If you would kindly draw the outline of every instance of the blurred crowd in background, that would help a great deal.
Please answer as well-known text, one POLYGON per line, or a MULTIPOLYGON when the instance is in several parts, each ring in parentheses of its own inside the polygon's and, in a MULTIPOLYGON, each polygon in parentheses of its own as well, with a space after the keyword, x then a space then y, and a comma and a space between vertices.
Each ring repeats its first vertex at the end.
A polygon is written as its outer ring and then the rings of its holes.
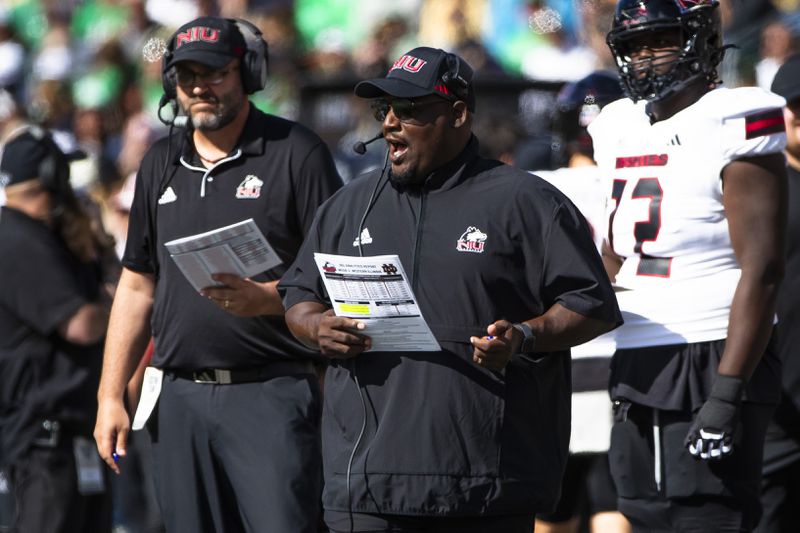
MULTIPOLYGON (((0 144, 17 125, 29 121, 52 129, 61 148, 87 155, 71 163, 74 189, 96 205, 120 255, 127 228, 125 216, 132 200, 133 180, 145 150, 168 129, 158 118, 163 44, 177 27, 196 16, 213 15, 246 18, 260 27, 269 46, 269 81, 266 89, 252 96, 253 103, 264 111, 298 121, 313 129, 329 144, 344 182, 383 162, 385 151, 375 142, 363 157, 352 150, 354 142, 371 138, 380 130, 365 102, 351 95, 357 80, 383 76, 400 53, 419 45, 439 47, 463 56, 476 72, 477 109, 474 129, 485 155, 527 169, 547 170, 559 166, 550 128, 557 92, 563 83, 578 80, 598 69, 615 69, 605 42, 615 4, 614 0, 395 0, 391 3, 349 0, 0 0, 0 144)), ((727 86, 757 85, 768 89, 778 67, 797 48, 800 31, 800 0, 721 0, 725 42, 737 45, 728 51, 720 73, 727 86)), ((117 501, 132 501, 126 490, 137 484, 117 486, 117 501)))
MULTIPOLYGON (((372 137, 378 130, 363 102, 350 97, 355 80, 383 75, 398 54, 416 45, 438 46, 460 54, 475 68, 479 103, 477 131, 487 154, 526 168, 550 168, 547 134, 556 91, 563 82, 576 80, 599 68, 614 68, 604 40, 615 2, 606 0, 396 0, 389 3, 340 0, 5 0, 0 5, 0 86, 7 91, 0 105, 0 120, 9 120, 12 100, 27 119, 55 130, 68 148, 70 143, 88 154, 74 184, 78 189, 94 189, 105 197, 118 191, 133 172, 150 142, 165 131, 156 114, 162 90, 159 46, 181 23, 203 14, 248 18, 261 28, 269 45, 270 80, 266 89, 252 98, 260 109, 302 122, 321 134, 336 154, 340 172, 346 182, 382 158, 375 144, 365 158, 356 156, 350 148, 356 140, 372 137)), ((721 74, 728 86, 753 85, 768 86, 776 69, 793 48, 800 29, 800 0, 725 0, 721 3, 726 40, 739 46, 729 51, 721 74)))

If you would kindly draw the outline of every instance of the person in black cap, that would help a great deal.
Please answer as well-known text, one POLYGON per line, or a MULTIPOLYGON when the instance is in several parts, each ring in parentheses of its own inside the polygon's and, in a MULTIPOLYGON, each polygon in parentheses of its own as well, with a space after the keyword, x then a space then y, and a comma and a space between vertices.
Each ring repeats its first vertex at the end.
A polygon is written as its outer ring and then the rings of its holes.
POLYGON ((800 54, 793 54, 779 67, 770 89, 787 100, 783 111, 787 142, 784 153, 787 159, 788 189, 788 210, 786 272, 782 287, 777 299, 776 350, 782 361, 782 397, 768 429, 765 442, 761 501, 765 511, 756 531, 760 533, 785 533, 796 531, 800 518, 800 509, 797 504, 800 499, 800 304, 797 296, 800 292, 800 54))
POLYGON ((181 26, 170 39, 162 64, 165 102, 172 101, 189 122, 170 120, 177 133, 155 143, 145 156, 137 176, 121 277, 112 311, 99 393, 99 406, 95 436, 100 455, 116 473, 123 467, 130 422, 124 403, 125 387, 153 335, 155 348, 145 390, 139 406, 157 404, 146 423, 153 443, 156 490, 167 530, 197 533, 217 531, 250 531, 305 533, 316 531, 321 485, 318 384, 312 363, 317 355, 294 340, 286 327, 276 284, 297 252, 319 204, 341 185, 328 149, 315 134, 296 123, 260 112, 246 96, 263 88, 266 81, 266 45, 258 28, 243 20, 202 17, 181 26), (221 271, 214 275, 219 285, 196 291, 167 252, 164 242, 221 228, 252 218, 283 263, 247 279, 221 271))
POLYGON ((290 329, 305 345, 321 351, 331 361, 325 379, 323 422, 324 505, 326 522, 332 531, 531 532, 535 513, 553 508, 558 496, 569 436, 569 348, 617 326, 621 316, 584 218, 567 198, 543 180, 497 161, 481 158, 471 127, 476 104, 471 67, 462 59, 441 49, 415 48, 396 60, 386 77, 360 82, 354 94, 370 99, 386 143, 387 163, 384 170, 352 182, 323 205, 298 256, 279 284, 290 329), (314 260, 316 251, 345 256, 398 254, 423 314, 441 349, 434 351, 371 351, 370 326, 359 320, 333 314, 314 260))
POLYGON ((70 187, 68 160, 48 134, 31 126, 18 131, 5 145, 0 163, 0 184, 4 189, 7 203, 0 210, 0 468, 6 469, 15 503, 12 532, 109 532, 111 528, 111 503, 101 462, 91 440, 96 409, 95 392, 99 381, 103 342, 111 300, 103 284, 101 257, 105 252, 70 187))

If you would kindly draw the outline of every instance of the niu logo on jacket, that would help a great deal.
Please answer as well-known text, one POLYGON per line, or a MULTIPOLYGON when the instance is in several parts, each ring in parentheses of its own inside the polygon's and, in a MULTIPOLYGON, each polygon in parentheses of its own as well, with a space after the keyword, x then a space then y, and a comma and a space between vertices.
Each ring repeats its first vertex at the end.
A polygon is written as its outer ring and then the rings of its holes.
POLYGON ((181 33, 176 36, 176 43, 175 47, 176 49, 185 44, 198 41, 203 41, 211 43, 216 43, 219 39, 219 30, 206 27, 199 26, 190 28, 186 31, 181 33))
POLYGON ((479 253, 483 253, 485 248, 485 243, 488 236, 483 232, 474 226, 469 226, 465 232, 461 236, 457 242, 457 251, 462 252, 479 253))
POLYGON ((390 70, 390 72, 397 69, 401 69, 413 73, 417 73, 427 63, 425 60, 409 55, 404 55, 397 60, 396 60, 390 70))
POLYGON ((241 182, 237 188, 236 195, 236 199, 256 199, 260 197, 262 188, 264 184, 264 182, 254 175, 247 175, 245 179, 241 182))

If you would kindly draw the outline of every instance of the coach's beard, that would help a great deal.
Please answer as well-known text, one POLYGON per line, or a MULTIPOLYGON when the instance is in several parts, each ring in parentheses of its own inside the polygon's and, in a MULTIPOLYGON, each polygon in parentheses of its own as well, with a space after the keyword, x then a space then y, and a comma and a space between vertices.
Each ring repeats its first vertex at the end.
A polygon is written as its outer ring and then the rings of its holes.
POLYGON ((198 130, 203 131, 216 131, 228 125, 233 122, 244 105, 244 101, 235 99, 232 95, 220 98, 212 97, 204 99, 195 99, 190 103, 188 116, 190 116, 193 127, 198 130), (214 109, 206 109, 194 111, 194 104, 200 104, 213 105, 214 109))

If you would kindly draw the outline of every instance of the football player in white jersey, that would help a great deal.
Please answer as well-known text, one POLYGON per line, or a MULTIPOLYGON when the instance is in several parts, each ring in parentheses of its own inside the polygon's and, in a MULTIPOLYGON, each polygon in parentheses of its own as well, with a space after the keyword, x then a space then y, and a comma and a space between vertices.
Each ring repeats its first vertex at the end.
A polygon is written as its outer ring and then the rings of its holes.
POLYGON ((782 151, 786 141, 782 114, 783 98, 757 88, 721 88, 716 69, 723 55, 717 0, 619 0, 608 40, 628 97, 606 106, 590 127, 597 162, 606 172, 610 191, 609 239, 603 254, 626 322, 616 336, 617 350, 612 360, 610 390, 616 409, 609 456, 621 511, 631 520, 635 531, 751 531, 760 517, 759 482, 765 428, 779 394, 779 364, 771 344, 776 295, 783 275, 786 214, 786 176, 782 151))
MULTIPOLYGON (((560 500, 554 512, 537 514, 535 528, 536 533, 576 533, 587 518, 591 533, 626 533, 631 530, 627 521, 617 510, 617 495, 608 467, 608 451, 612 414, 612 406, 607 393, 609 360, 614 352, 613 336, 609 333, 571 349, 572 365, 572 411, 570 445, 560 500)), ((599 252, 606 227, 604 184, 601 171, 593 160, 593 145, 586 127, 598 116, 604 106, 623 96, 617 72, 596 71, 578 81, 564 84, 556 100, 552 126, 553 154, 556 170, 532 172, 557 187, 577 206, 588 222, 599 252)))

